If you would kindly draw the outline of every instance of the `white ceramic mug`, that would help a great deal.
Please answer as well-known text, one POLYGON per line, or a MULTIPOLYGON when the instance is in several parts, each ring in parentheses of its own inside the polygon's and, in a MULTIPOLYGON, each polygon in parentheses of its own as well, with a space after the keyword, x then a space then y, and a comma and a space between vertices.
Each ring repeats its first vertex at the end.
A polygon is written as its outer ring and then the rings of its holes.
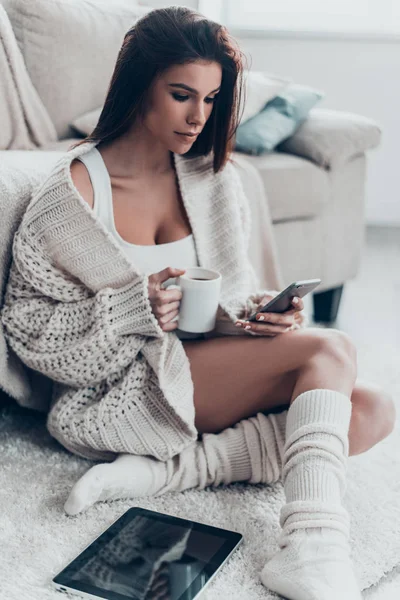
POLYGON ((183 331, 194 333, 204 333, 214 330, 219 303, 222 277, 219 272, 209 269, 201 267, 188 267, 184 274, 176 278, 178 285, 169 285, 164 289, 180 289, 182 296, 180 304, 179 314, 171 321, 178 321, 178 328, 183 331))

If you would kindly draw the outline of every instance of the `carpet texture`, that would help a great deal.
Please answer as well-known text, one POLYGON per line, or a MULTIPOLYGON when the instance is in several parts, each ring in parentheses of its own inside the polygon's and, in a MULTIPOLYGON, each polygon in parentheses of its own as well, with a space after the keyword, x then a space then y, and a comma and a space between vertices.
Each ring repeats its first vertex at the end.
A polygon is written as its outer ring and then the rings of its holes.
MULTIPOLYGON (((45 416, 9 402, 0 407, 0 445, 1 459, 0 486, 0 598, 10 600, 58 600, 62 594, 51 589, 48 581, 111 523, 131 506, 139 506, 243 533, 244 540, 202 596, 207 600, 218 600, 228 597, 232 600, 274 600, 278 596, 266 590, 259 580, 259 573, 266 561, 278 548, 279 512, 284 500, 282 485, 268 486, 237 483, 227 487, 211 488, 201 491, 191 490, 181 493, 172 493, 156 499, 121 500, 95 504, 85 513, 70 518, 63 512, 63 505, 73 484, 94 462, 76 457, 65 450, 49 436, 45 427, 45 416)), ((348 486, 344 502, 352 518, 351 541, 354 564, 363 589, 375 584, 400 563, 400 423, 399 419, 392 434, 367 452, 349 459, 348 486)), ((369 373, 368 381, 382 386, 394 395, 397 406, 400 395, 400 383, 395 358, 392 354, 389 360, 378 368, 364 359, 364 374, 369 373), (373 371, 378 376, 371 378, 373 371)))

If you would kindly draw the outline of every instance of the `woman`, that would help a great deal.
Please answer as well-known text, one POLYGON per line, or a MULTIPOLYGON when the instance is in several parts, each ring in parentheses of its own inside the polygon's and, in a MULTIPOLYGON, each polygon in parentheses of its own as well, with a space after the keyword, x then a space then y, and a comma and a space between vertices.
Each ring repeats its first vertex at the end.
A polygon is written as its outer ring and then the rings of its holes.
POLYGON ((14 240, 13 258, 2 317, 7 339, 14 351, 30 367, 54 379, 54 391, 47 423, 50 433, 69 450, 86 458, 104 461, 90 469, 74 487, 64 507, 68 514, 77 514, 99 500, 143 496, 237 481, 273 483, 282 477, 286 499, 281 515, 280 550, 266 565, 260 576, 265 586, 293 600, 361 599, 349 556, 349 517, 341 503, 345 487, 346 457, 367 450, 388 435, 394 426, 394 404, 385 391, 356 381, 356 351, 351 339, 340 331, 306 328, 302 299, 283 315, 264 314, 266 321, 243 328, 246 317, 278 292, 257 289, 257 279, 246 255, 249 238, 249 208, 236 169, 229 158, 237 125, 243 57, 225 28, 182 6, 150 11, 126 33, 98 124, 91 135, 66 153, 31 200, 14 240), (191 336, 177 330, 180 291, 163 289, 191 265, 210 267, 222 273, 222 288, 216 330, 210 335, 191 336), (180 134, 195 133, 191 139, 180 134))

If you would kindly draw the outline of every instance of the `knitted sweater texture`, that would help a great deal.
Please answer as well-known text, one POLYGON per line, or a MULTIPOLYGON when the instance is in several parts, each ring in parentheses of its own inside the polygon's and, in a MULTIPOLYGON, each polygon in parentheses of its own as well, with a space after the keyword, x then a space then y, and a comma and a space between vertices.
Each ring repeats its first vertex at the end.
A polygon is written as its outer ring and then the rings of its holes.
MULTIPOLYGON (((70 173, 70 165, 74 158, 90 150, 94 144, 87 142, 65 153, 32 197, 13 240, 13 257, 1 316, 8 345, 28 367, 49 377, 54 383, 47 421, 49 433, 74 454, 91 459, 111 461, 120 453, 147 455, 163 460, 173 456, 198 438, 194 423, 193 385, 189 362, 182 343, 174 332, 163 332, 152 310, 148 295, 148 276, 141 273, 127 257, 75 188, 70 173)), ((260 297, 269 290, 258 290, 257 277, 247 255, 250 227, 250 210, 236 167, 230 162, 216 175, 212 169, 212 156, 188 158, 173 153, 178 182, 191 227, 200 265, 221 272, 222 286, 215 332, 231 335, 249 335, 234 327, 234 320, 255 309, 260 297)))

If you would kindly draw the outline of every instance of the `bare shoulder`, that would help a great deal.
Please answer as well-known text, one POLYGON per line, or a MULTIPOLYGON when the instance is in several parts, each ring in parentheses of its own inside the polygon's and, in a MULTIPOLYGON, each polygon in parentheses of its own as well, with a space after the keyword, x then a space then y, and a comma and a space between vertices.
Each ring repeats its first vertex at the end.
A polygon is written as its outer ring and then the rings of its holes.
POLYGON ((76 159, 72 161, 70 168, 71 176, 74 184, 76 188, 82 197, 88 204, 92 209, 94 202, 94 194, 92 185, 89 174, 85 165, 79 160, 76 159))

